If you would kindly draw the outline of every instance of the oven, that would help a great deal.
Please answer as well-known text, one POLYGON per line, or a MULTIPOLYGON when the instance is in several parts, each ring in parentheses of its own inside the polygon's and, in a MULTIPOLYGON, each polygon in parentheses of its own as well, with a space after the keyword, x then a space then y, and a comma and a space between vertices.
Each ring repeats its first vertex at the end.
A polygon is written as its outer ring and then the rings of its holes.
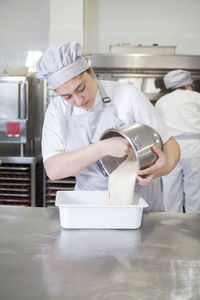
POLYGON ((28 91, 28 83, 25 77, 8 77, 0 77, 0 108, 1 106, 0 115, 0 143, 21 143, 23 144, 27 142, 27 133, 28 111, 28 103, 27 99, 28 91))
POLYGON ((26 156, 35 155, 36 149, 40 143, 41 133, 44 111, 44 96, 45 87, 43 83, 33 76, 0 76, 0 149, 0 155, 13 155, 26 156))
POLYGON ((43 167, 41 155, 41 134, 44 115, 44 109, 46 98, 46 82, 42 82, 34 76, 0 76, 0 205, 4 204, 8 205, 43 206, 43 167))

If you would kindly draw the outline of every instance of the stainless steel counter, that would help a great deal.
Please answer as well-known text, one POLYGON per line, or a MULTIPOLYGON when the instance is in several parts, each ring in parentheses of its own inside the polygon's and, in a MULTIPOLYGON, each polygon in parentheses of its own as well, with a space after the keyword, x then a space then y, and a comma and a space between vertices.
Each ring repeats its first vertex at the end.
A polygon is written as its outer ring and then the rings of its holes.
POLYGON ((12 207, 0 206, 0 300, 28 300, 99 299, 125 300, 129 299, 144 300, 164 299, 169 300, 200 300, 200 215, 184 214, 152 213, 143 215, 142 226, 137 230, 66 230, 60 228, 58 208, 12 207))

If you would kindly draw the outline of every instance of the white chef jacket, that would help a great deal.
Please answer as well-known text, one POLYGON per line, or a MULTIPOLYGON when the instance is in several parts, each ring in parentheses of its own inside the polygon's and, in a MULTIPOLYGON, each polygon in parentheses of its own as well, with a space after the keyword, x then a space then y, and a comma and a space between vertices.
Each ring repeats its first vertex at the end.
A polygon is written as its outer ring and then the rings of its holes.
MULTIPOLYGON (((116 115, 123 124, 128 126, 134 123, 134 122, 146 124, 154 128, 160 135, 164 143, 167 142, 171 135, 166 125, 157 111, 143 93, 138 90, 132 85, 110 81, 101 81, 107 96, 111 98, 112 105, 114 106, 116 115)), ((100 93, 98 91, 93 107, 87 111, 81 108, 73 107, 60 97, 54 98, 49 105, 45 117, 42 138, 42 153, 44 162, 48 158, 56 154, 68 151, 67 144, 70 145, 70 140, 67 140, 67 124, 66 119, 70 110, 72 114, 78 117, 82 115, 87 114, 91 111, 97 110, 100 106, 105 105, 102 101, 100 93)), ((91 142, 99 141, 100 136, 104 130, 101 132, 98 131, 99 136, 96 136, 91 142)), ((143 196, 143 189, 148 190, 147 187, 138 186, 138 190, 141 191, 141 195, 143 196)), ((148 187, 156 193, 155 187, 153 184, 148 187)), ((92 191, 91 181, 86 189, 90 188, 92 191)), ((94 120, 94 124, 89 124, 94 126, 95 128, 97 120, 94 120)), ((102 184, 102 190, 106 189, 105 185, 102 184)), ((98 171, 97 177, 102 176, 98 171)), ((109 123, 109 119, 105 121, 109 123)), ((77 131, 77 139, 79 133, 77 131)), ((106 185, 108 180, 106 179, 106 185)), ((82 190, 85 187, 81 187, 82 190)))
MULTIPOLYGON (((167 142, 171 135, 162 118, 142 92, 138 90, 132 85, 110 81, 101 81, 107 94, 111 99, 112 102, 115 107, 118 116, 127 126, 135 122, 148 125, 155 129, 160 135, 164 143, 167 142)), ((67 138, 62 136, 61 133, 67 110, 71 109, 71 105, 66 102, 61 96, 57 96, 49 103, 45 116, 42 134, 42 154, 44 162, 48 158, 52 156, 65 151, 63 140, 67 138)), ((77 107, 73 107, 73 114, 82 114, 86 113, 86 110, 77 107)), ((99 91, 96 96, 93 110, 102 100, 99 91)))
POLYGON ((190 90, 175 89, 176 90, 160 98, 156 103, 156 107, 160 112, 171 131, 171 134, 176 137, 181 149, 181 157, 200 157, 200 93, 190 90))
POLYGON ((175 169, 170 173, 162 178, 163 186, 163 198, 165 210, 169 212, 183 212, 183 205, 187 213, 200 213, 200 135, 200 94, 194 91, 178 89, 164 96, 157 101, 156 106, 170 128, 172 133, 179 143, 181 150, 181 157, 175 169))

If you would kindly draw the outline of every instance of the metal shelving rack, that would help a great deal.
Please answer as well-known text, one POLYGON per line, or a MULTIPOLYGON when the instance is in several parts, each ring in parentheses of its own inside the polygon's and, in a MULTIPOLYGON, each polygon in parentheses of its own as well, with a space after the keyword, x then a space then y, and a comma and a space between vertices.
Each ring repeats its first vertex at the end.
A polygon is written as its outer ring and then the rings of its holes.
POLYGON ((55 206, 55 204, 56 192, 59 190, 66 191, 70 191, 74 190, 74 188, 76 181, 75 177, 70 177, 60 180, 53 181, 49 179, 46 175, 45 170, 44 173, 44 178, 43 197, 43 205, 44 207, 55 206))
POLYGON ((0 165, 0 205, 12 205, 35 206, 42 206, 43 192, 43 171, 42 160, 35 157, 13 157, 0 157, 1 164, 0 165))

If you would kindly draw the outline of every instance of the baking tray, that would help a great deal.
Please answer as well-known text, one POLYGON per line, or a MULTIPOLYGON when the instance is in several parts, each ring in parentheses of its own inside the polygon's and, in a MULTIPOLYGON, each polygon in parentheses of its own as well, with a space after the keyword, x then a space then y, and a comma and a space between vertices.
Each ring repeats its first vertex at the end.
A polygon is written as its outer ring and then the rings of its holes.
POLYGON ((107 191, 57 191, 56 196, 56 200, 55 205, 59 207, 60 219, 61 227, 69 229, 136 229, 140 227, 143 213, 143 208, 148 207, 148 205, 144 199, 135 194, 137 205, 119 206, 109 205, 107 202, 107 198, 108 194, 107 191))

